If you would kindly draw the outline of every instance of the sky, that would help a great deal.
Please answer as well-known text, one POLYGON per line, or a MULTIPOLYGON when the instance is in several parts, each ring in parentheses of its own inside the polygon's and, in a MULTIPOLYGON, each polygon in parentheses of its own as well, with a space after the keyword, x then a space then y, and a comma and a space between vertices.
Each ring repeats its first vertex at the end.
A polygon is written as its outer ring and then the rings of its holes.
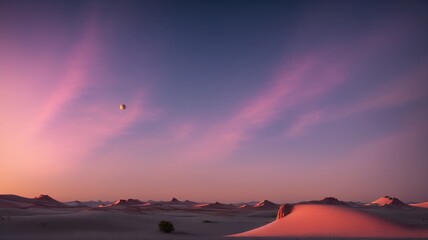
POLYGON ((0 1, 0 100, 2 104, 0 122, 0 193, 32 197, 45 193, 61 201, 136 198, 143 200, 168 200, 173 197, 184 200, 234 202, 268 199, 275 202, 295 202, 333 196, 343 200, 371 201, 388 194, 409 202, 428 201, 428 156, 428 1, 420 1, 164 1, 20 1, 0 1), (121 103, 127 104, 126 110, 118 109, 121 103))

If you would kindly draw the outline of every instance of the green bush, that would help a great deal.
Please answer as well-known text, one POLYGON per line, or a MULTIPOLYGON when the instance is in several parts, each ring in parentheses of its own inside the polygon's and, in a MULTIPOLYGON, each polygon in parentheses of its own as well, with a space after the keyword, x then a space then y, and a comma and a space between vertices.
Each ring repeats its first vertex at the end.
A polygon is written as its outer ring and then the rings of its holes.
POLYGON ((170 233, 174 231, 174 227, 172 223, 168 221, 160 221, 159 224, 159 230, 164 232, 166 233, 170 233))

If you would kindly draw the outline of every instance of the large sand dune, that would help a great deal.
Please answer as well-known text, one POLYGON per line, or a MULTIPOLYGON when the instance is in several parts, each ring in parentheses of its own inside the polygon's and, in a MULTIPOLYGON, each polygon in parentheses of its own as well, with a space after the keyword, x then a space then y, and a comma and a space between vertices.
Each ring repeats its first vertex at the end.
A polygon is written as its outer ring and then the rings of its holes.
POLYGON ((332 205, 312 204, 295 205, 292 211, 288 215, 269 224, 243 233, 231 235, 237 237, 346 237, 361 238, 365 237, 380 238, 417 238, 428 237, 428 229, 420 228, 403 223, 394 222, 378 216, 349 207, 332 205))

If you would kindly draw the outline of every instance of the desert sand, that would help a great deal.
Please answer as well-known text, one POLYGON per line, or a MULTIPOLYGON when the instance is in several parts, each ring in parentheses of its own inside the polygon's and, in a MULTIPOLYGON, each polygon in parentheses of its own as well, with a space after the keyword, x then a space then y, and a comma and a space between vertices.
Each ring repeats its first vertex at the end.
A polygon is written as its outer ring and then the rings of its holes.
POLYGON ((169 201, 152 201, 144 202, 136 199, 120 200, 109 202, 90 201, 90 203, 100 203, 97 207, 85 206, 88 202, 77 201, 69 202, 68 206, 64 204, 54 205, 52 200, 46 197, 41 201, 34 198, 25 198, 13 195, 0 195, 0 239, 142 239, 220 239, 228 235, 261 226, 274 220, 278 209, 270 210, 250 211, 239 209, 239 207, 232 204, 212 203, 198 203, 190 201, 180 201, 176 199, 169 201), (158 223, 162 220, 172 221, 176 230, 169 234, 158 231, 158 223))
POLYGON ((136 199, 120 199, 114 202, 92 201, 77 201, 62 203, 46 195, 33 198, 26 198, 14 195, 0 195, 0 239, 139 239, 216 239, 248 237, 266 238, 273 237, 288 239, 349 238, 368 239, 397 238, 428 238, 428 209, 406 204, 398 206, 346 203, 333 198, 327 198, 322 200, 288 204, 282 207, 267 200, 256 203, 229 204, 216 202, 212 203, 199 203, 187 200, 183 201, 174 198, 169 201, 143 201, 136 199), (162 220, 172 221, 176 230, 169 234, 158 231, 158 223, 162 220))
MULTIPOLYGON (((260 236, 271 237, 330 237, 355 238, 428 238, 428 229, 423 227, 424 223, 419 225, 414 225, 404 222, 393 221, 387 218, 383 218, 377 215, 348 206, 342 206, 322 204, 302 204, 294 206, 292 210, 285 216, 267 225, 249 231, 234 235, 232 236, 247 237, 256 237, 260 236)), ((382 210, 387 212, 387 209, 382 210)))

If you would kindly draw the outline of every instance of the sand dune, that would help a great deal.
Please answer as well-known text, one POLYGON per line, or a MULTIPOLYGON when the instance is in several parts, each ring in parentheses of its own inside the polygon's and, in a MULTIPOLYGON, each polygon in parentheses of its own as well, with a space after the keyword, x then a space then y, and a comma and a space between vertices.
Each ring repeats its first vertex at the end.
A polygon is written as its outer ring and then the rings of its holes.
POLYGON ((121 199, 119 200, 118 200, 109 206, 127 206, 131 205, 126 201, 128 200, 121 199))
POLYGON ((167 202, 161 202, 160 201, 161 205, 178 206, 192 206, 198 204, 197 202, 189 201, 190 200, 181 201, 174 197, 169 201, 167 202))
POLYGON ((214 202, 216 203, 199 204, 194 205, 193 207, 196 208, 203 208, 220 209, 229 209, 238 208, 232 204, 225 204, 218 202, 214 202))
POLYGON ((427 202, 423 202, 414 204, 409 204, 412 206, 424 208, 428 208, 428 200, 427 202))
POLYGON ((76 201, 65 202, 68 206, 77 207, 91 207, 106 206, 112 204, 112 202, 107 201, 105 202, 100 200, 96 201, 82 201, 74 200, 76 201))
POLYGON ((320 204, 337 205, 348 205, 348 203, 341 201, 334 197, 326 197, 320 200, 316 200, 307 202, 305 203, 316 204, 320 204))
POLYGON ((137 199, 128 199, 127 202, 129 205, 137 205, 144 204, 144 202, 137 199))
POLYGON ((35 199, 35 203, 37 206, 48 207, 69 207, 66 204, 61 202, 54 199, 48 195, 43 195, 43 194, 33 198, 35 199))
POLYGON ((243 204, 239 206, 238 207, 238 208, 243 209, 252 209, 254 206, 247 204, 243 204))
POLYGON ((77 201, 65 202, 65 204, 71 207, 88 207, 90 206, 86 205, 80 201, 79 201, 75 200, 77 201))
POLYGON ((279 205, 267 200, 264 200, 254 205, 253 207, 259 209, 276 209, 280 206, 279 205))
POLYGON ((174 198, 170 201, 155 201, 143 202, 137 199, 127 199, 129 200, 121 199, 116 201, 110 204, 106 205, 102 205, 91 209, 94 210, 121 210, 129 212, 130 211, 139 212, 145 210, 151 210, 149 211, 160 210, 166 211, 171 210, 184 210, 190 208, 195 205, 199 205, 197 203, 189 201, 180 201, 174 198))
POLYGON ((9 194, 3 194, 5 195, 0 195, 0 208, 25 208, 29 207, 34 206, 34 199, 27 198, 9 194))
POLYGON ((331 205, 309 204, 295 205, 292 210, 288 215, 269 224, 243 233, 231 235, 235 237, 354 237, 358 238, 363 237, 370 237, 387 238, 391 237, 400 238, 428 237, 428 229, 418 228, 403 224, 396 223, 368 213, 360 211, 350 207, 331 205))
POLYGON ((370 205, 387 206, 408 206, 408 205, 404 203, 397 198, 388 196, 384 196, 370 203, 370 205))
POLYGON ((54 199, 48 195, 40 195, 34 198, 27 198, 15 195, 9 194, 2 194, 4 195, 0 195, 0 207, 7 208, 13 208, 46 207, 69 207, 69 206, 65 204, 54 199))
POLYGON ((138 209, 139 206, 144 206, 145 203, 140 201, 136 199, 130 199, 126 200, 124 199, 120 199, 108 205, 101 205, 95 208, 93 208, 94 210, 111 209, 119 210, 121 209, 125 210, 132 209, 138 209))

